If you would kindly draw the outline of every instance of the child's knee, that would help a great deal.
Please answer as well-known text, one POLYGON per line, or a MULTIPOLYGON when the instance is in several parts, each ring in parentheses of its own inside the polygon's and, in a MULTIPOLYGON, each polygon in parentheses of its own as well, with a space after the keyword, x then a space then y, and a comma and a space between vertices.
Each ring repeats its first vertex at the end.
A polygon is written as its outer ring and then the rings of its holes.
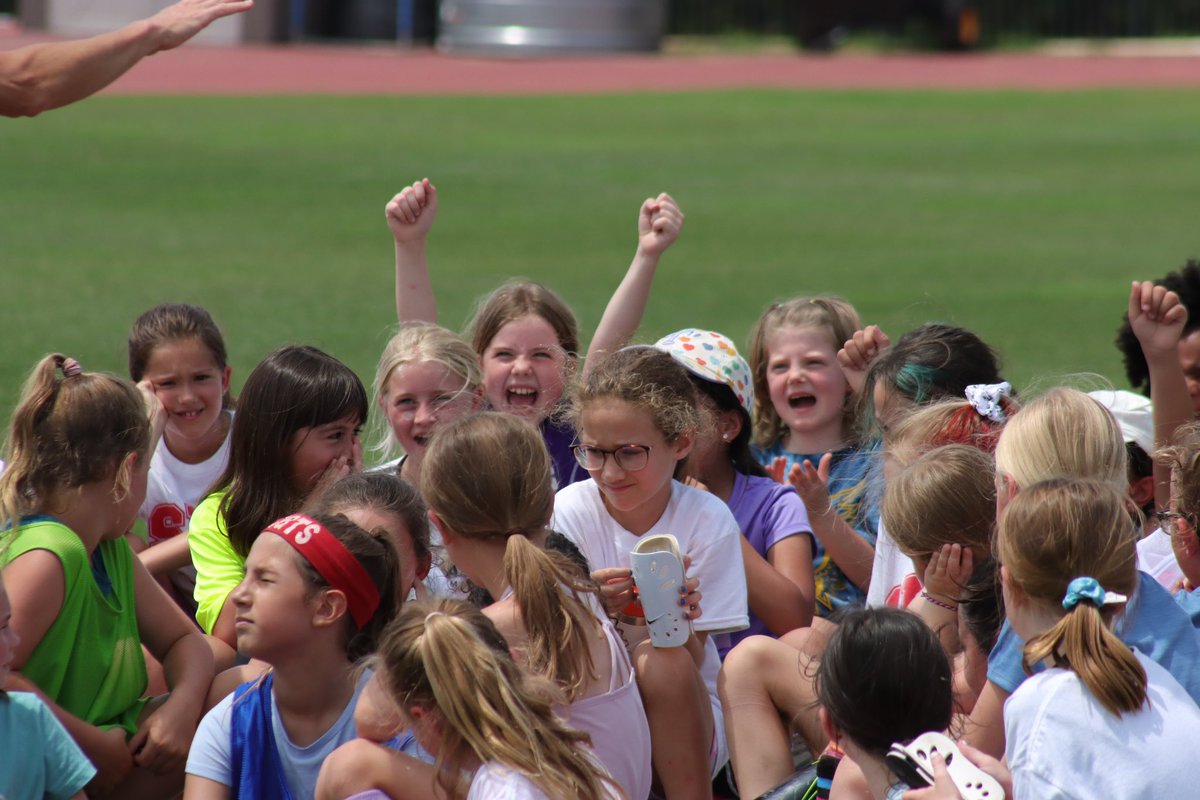
POLYGON ((770 637, 757 635, 745 638, 740 643, 727 653, 722 665, 722 674, 729 680, 739 679, 749 675, 755 674, 770 663, 775 649, 779 646, 779 642, 770 637))
POLYGON ((692 694, 696 685, 700 680, 698 669, 691 655, 685 647, 655 648, 647 640, 634 649, 633 660, 638 685, 644 697, 649 696, 655 698, 676 697, 692 694))
POLYGON ((387 759, 387 751, 378 745, 363 739, 354 739, 340 746, 326 758, 321 770, 321 787, 340 793, 350 794, 367 790, 375 787, 371 777, 377 769, 380 761, 387 759))

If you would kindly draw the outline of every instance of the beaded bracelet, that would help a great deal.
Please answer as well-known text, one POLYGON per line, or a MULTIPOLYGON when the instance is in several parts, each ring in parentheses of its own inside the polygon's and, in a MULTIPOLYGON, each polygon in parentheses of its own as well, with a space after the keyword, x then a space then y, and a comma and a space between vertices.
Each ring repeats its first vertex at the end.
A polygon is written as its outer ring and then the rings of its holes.
POLYGON ((956 612, 958 607, 957 605, 953 605, 939 600, 923 589, 920 593, 921 597, 928 602, 936 606, 949 611, 956 612))

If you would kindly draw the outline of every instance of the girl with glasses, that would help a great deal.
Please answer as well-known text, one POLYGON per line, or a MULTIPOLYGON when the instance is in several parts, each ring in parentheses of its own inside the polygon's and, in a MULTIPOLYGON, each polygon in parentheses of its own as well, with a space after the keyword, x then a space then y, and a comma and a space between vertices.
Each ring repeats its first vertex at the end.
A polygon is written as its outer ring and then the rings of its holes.
POLYGON ((729 760, 716 685, 720 663, 713 634, 742 630, 748 625, 746 582, 737 521, 720 498, 677 481, 693 448, 700 423, 696 393, 686 370, 666 353, 646 346, 621 349, 598 364, 577 392, 576 413, 579 446, 575 453, 592 478, 560 490, 556 496, 552 526, 572 539, 588 559, 609 615, 629 610, 635 599, 630 552, 645 536, 673 534, 692 576, 678 599, 693 630, 684 647, 656 648, 645 637, 645 626, 624 626, 650 728, 652 760, 657 781, 666 797, 699 796, 710 791, 710 780, 729 760), (706 613, 700 618, 699 587, 704 590, 706 613))

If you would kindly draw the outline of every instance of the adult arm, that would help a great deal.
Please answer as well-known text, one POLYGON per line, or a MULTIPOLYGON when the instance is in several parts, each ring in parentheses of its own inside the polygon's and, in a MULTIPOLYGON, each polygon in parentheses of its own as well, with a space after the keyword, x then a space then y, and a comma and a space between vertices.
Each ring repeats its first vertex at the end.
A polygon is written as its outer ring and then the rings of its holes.
POLYGON ((671 196, 663 193, 656 198, 647 198, 640 208, 638 220, 638 245, 633 259, 624 278, 610 300, 589 346, 583 369, 583 376, 587 375, 593 365, 605 355, 626 344, 636 331, 641 322, 659 261, 662 255, 678 238, 685 217, 671 196))
POLYGON ((149 18, 132 23, 116 31, 81 40, 37 44, 0 54, 0 114, 11 117, 30 116, 80 100, 104 88, 146 56, 179 46, 217 19, 249 9, 253 4, 252 0, 181 0, 149 18))

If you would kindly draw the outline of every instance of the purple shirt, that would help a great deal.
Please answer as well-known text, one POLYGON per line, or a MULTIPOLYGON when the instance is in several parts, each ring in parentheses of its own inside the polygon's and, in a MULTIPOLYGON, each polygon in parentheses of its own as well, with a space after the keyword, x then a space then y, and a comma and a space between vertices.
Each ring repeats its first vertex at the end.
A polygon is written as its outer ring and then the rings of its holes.
MULTIPOLYGON (((771 547, 790 536, 801 534, 813 536, 806 510, 795 489, 766 477, 744 475, 740 473, 735 477, 733 490, 728 504, 742 533, 756 552, 766 558, 771 547)), ((765 624, 750 611, 750 627, 728 635, 728 642, 718 641, 718 650, 722 659, 727 651, 747 636, 756 635, 773 636, 765 624)))
POLYGON ((541 423, 540 430, 551 458, 557 490, 576 482, 588 479, 589 475, 578 463, 570 449, 576 438, 574 429, 569 425, 557 421, 551 416, 541 423))

